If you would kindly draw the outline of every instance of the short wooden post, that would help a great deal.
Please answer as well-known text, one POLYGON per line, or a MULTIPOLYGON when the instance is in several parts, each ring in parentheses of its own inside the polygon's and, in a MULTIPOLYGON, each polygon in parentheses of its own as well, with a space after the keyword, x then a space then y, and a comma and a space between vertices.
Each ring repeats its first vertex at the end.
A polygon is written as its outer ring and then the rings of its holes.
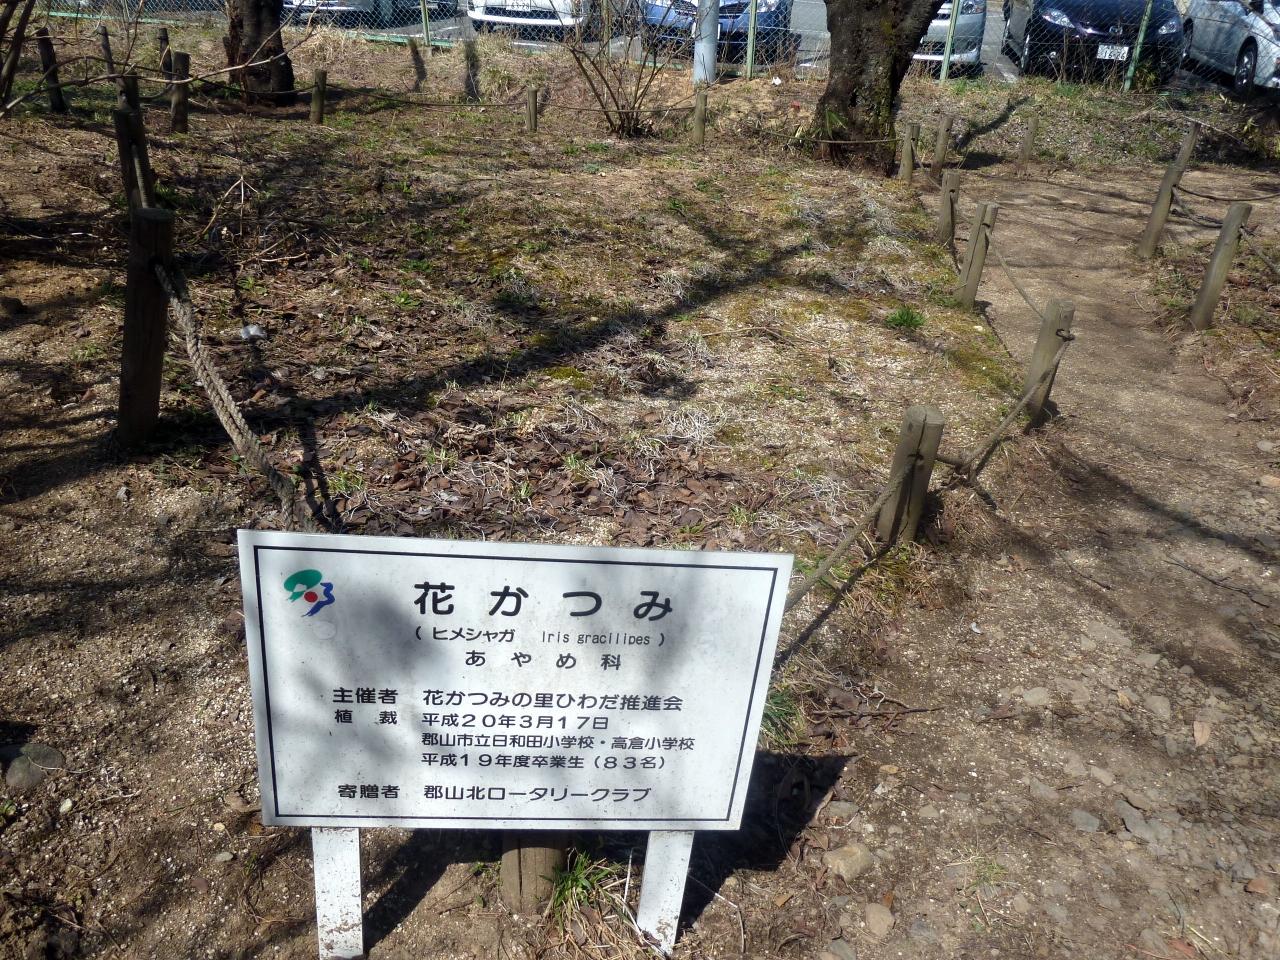
POLYGON ((1224 219, 1220 233, 1190 315, 1191 326, 1196 330, 1204 330, 1211 326, 1220 295, 1241 240, 1241 235, 1253 209, 1250 203, 1236 202, 1231 204, 1224 219))
POLYGON ((898 179, 908 183, 912 181, 915 165, 915 145, 920 133, 920 125, 917 121, 907 124, 907 135, 901 139, 901 145, 900 162, 898 174, 898 179))
POLYGON ((939 215, 937 233, 937 243, 949 249, 954 248, 955 240, 955 226, 960 178, 960 172, 956 170, 949 170, 944 173, 941 184, 939 215))
POLYGON ((318 943, 320 960, 347 960, 365 955, 363 932, 362 897, 359 829, 313 827, 311 831, 318 943))
POLYGON ((1192 157, 1198 136, 1199 124, 1193 122, 1181 142, 1177 157, 1169 164, 1163 177, 1143 234, 1138 246, 1138 256, 1143 259, 1151 259, 1157 251, 1171 209, 1174 192, 1192 157))
POLYGON ((111 48, 109 32, 106 24, 99 24, 97 29, 101 54, 107 74, 114 77, 114 83, 121 101, 123 106, 123 78, 116 75, 116 69, 111 48))
MULTIPOLYGON (((426 65, 415 38, 410 36, 407 43, 415 75, 414 91, 417 92, 421 90, 427 78, 426 65)), ((424 13, 424 23, 427 15, 424 13)))
POLYGON ((705 89, 699 89, 696 94, 692 123, 692 141, 694 146, 700 147, 704 145, 705 139, 705 127, 707 108, 707 93, 705 89))
POLYGON ((173 52, 171 63, 174 82, 170 88, 171 132, 185 135, 188 131, 188 116, 190 81, 190 55, 184 52, 173 52))
POLYGON ((131 120, 131 111, 118 109, 113 111, 113 121, 123 190, 130 210, 142 206, 138 185, 137 170, 134 160, 131 120))
POLYGON ((944 166, 949 148, 950 135, 954 118, 949 115, 941 115, 939 119, 930 172, 933 179, 939 180, 944 166))
POLYGON ((1039 118, 1036 114, 1028 118, 1028 120, 1020 148, 1017 165, 1020 171, 1025 169, 1032 159, 1035 141, 1039 125, 1039 118))
POLYGON ((47 27, 41 26, 35 32, 43 79, 48 92, 50 110, 57 113, 67 113, 67 106, 63 91, 60 85, 56 55, 47 27))
POLYGON ((891 478, 905 470, 902 481, 881 509, 877 522, 877 533, 884 543, 891 544, 900 540, 909 541, 915 538, 923 513, 926 496, 944 426, 944 417, 937 408, 927 405, 912 405, 906 412, 891 467, 891 478))
POLYGON ((564 869, 567 859, 568 842, 564 835, 553 833, 522 833, 508 831, 503 833, 504 849, 500 871, 501 888, 503 899, 509 909, 522 914, 533 915, 541 912, 552 896, 556 871, 564 869))
POLYGON ((167 27, 160 26, 157 31, 157 44, 159 51, 159 66, 162 76, 166 81, 171 79, 173 70, 172 55, 167 27))
POLYGON ((1184 173, 1191 162, 1198 139, 1200 128, 1199 121, 1192 121, 1180 144, 1179 151, 1175 161, 1184 173))
POLYGON ((526 106, 525 131, 531 134, 536 133, 538 128, 538 96, 539 92, 537 87, 529 87, 526 92, 526 106))
POLYGON ((962 287, 959 299, 962 307, 972 309, 975 305, 978 288, 981 280, 991 235, 999 208, 996 204, 984 203, 979 206, 973 222, 962 277, 962 287))
POLYGON ((139 88, 139 78, 136 72, 131 69, 122 76, 120 88, 118 94, 118 108, 138 111, 141 110, 139 88))
POLYGON ((1057 368, 1053 361, 1063 341, 1070 332, 1074 317, 1074 303, 1054 299, 1048 302, 1031 359, 1027 369, 1023 392, 1036 388, 1026 408, 1034 426, 1045 420, 1045 410, 1056 376, 1057 368))
POLYGON ((325 114, 325 99, 327 79, 327 74, 326 70, 318 68, 314 70, 310 109, 310 121, 314 124, 323 125, 325 114))
POLYGON ((167 296, 153 270, 157 263, 167 267, 172 263, 174 212, 141 206, 132 212, 128 260, 117 436, 124 447, 134 447, 148 439, 158 419, 164 349, 166 341, 167 296))
POLYGON ((155 198, 155 176, 149 160, 149 150, 143 115, 141 109, 127 110, 132 145, 133 159, 137 177, 137 185, 141 200, 141 206, 148 207, 154 206, 155 198))

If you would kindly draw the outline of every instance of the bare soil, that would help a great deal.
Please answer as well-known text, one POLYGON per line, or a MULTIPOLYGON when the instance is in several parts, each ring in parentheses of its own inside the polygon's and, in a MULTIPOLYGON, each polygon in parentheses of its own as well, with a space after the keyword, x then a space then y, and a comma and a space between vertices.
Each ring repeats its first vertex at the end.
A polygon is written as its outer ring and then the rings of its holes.
MULTIPOLYGON (((950 257, 929 240, 935 192, 812 164, 752 132, 782 130, 815 99, 815 87, 794 78, 728 86, 707 151, 689 149, 677 114, 640 144, 610 140, 587 114, 548 111, 538 138, 523 137, 509 101, 533 71, 566 104, 585 102, 566 67, 485 48, 487 109, 425 110, 359 92, 372 83, 407 98, 409 68, 377 48, 330 38, 298 59, 328 66, 338 103, 327 128, 306 126, 301 110, 253 116, 212 95, 197 99, 190 137, 153 136, 152 154, 199 312, 223 373, 277 465, 300 478, 319 509, 349 532, 793 551, 808 570, 879 490, 905 405, 930 401, 946 413, 945 450, 968 450, 1014 402, 1039 320, 993 261, 978 315, 955 309, 950 257), (888 324, 902 306, 925 317, 917 331, 888 324)), ((1164 266, 1140 264, 1129 253, 1160 173, 1140 155, 1109 159, 1105 182, 1064 160, 1085 138, 1066 108, 1042 163, 1022 179, 1004 161, 1017 137, 1001 93, 968 87, 990 153, 967 152, 964 197, 1001 203, 994 243, 1033 300, 1073 299, 1078 335, 1054 390, 1061 417, 1003 446, 977 486, 940 491, 925 546, 902 547, 868 570, 845 564, 788 619, 772 711, 742 832, 698 838, 677 957, 1270 957, 1280 953, 1277 746, 1280 512, 1273 393, 1275 348, 1235 363, 1249 320, 1224 307, 1222 337, 1170 333, 1179 307, 1164 266), (853 842, 869 847, 874 865, 847 882, 832 868, 853 842)), ((87 90, 71 118, 19 113, 0 151, 1 297, 0 387, 5 400, 0 463, 3 672, 12 692, 0 717, 0 743, 55 745, 67 766, 0 803, 0 957, 309 957, 316 952, 306 832, 260 826, 232 533, 284 523, 264 484, 234 456, 176 342, 166 369, 162 429, 148 449, 126 455, 112 441, 126 231, 104 96, 87 90)), ((556 918, 514 918, 496 896, 494 834, 365 832, 366 939, 375 957, 629 957, 643 953, 609 898, 634 896, 643 866, 643 837, 578 838, 600 875, 584 908, 556 918)), ((1206 193, 1261 193, 1271 178, 1222 164, 1196 173, 1206 193)), ((1182 224, 1170 234, 1172 259, 1193 274, 1213 231, 1182 224)), ((435 98, 456 96, 458 63, 434 58, 435 98)), ((1176 123, 1150 108, 1140 122, 1171 154, 1176 123)), ((1276 279, 1255 263, 1234 277, 1229 299, 1276 279)), ((1275 201, 1259 205, 1260 244, 1274 244, 1275 201)), ((935 95, 921 84, 903 109, 923 115, 935 95)), ((187 45, 213 63, 214 41, 192 36, 187 45)))

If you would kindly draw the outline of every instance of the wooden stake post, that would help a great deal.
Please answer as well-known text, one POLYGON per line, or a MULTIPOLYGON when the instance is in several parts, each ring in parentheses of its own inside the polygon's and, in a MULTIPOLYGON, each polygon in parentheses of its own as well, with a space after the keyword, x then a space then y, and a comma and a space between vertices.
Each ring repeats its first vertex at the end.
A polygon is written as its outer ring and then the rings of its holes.
POLYGON ((692 144, 697 147, 703 147, 705 139, 705 125, 707 110, 707 93, 704 88, 697 91, 692 121, 692 144))
POLYGON ((1205 330, 1211 326, 1216 308, 1229 271, 1238 249, 1243 231, 1252 211, 1252 205, 1237 201, 1229 207, 1190 316, 1191 325, 1196 330, 1205 330))
POLYGON ((1018 165, 1019 171, 1025 171, 1033 156, 1035 139, 1038 131, 1039 117, 1034 115, 1029 118, 1019 152, 1018 165))
POLYGON ((173 212, 141 206, 132 212, 124 321, 119 399, 118 438, 125 448, 138 446, 149 437, 158 419, 168 300, 154 272, 155 264, 170 265, 173 252, 173 212))
POLYGON ((1138 255, 1144 259, 1151 259, 1157 251, 1171 208, 1175 189, 1189 164, 1194 151, 1200 125, 1193 123, 1184 136, 1177 157, 1169 164, 1163 177, 1146 226, 1138 247, 1138 255))
POLYGON ((67 113, 67 106, 59 80, 56 54, 47 27, 41 26, 35 32, 43 79, 48 91, 50 110, 57 113, 67 113))
POLYGON ((891 476, 897 476, 903 469, 907 471, 898 487, 882 507, 877 522, 877 534, 887 544, 915 538, 924 508, 926 496, 944 426, 943 414, 933 406, 913 405, 906 412, 891 467, 891 476))
POLYGON ((949 249, 955 248, 955 224, 960 178, 960 172, 956 170, 945 171, 941 184, 939 216, 937 231, 937 243, 949 249))
POLYGON ((323 126, 325 115, 325 99, 327 83, 327 70, 316 68, 313 75, 313 85, 311 93, 310 116, 311 123, 323 126))
POLYGON ((526 93, 526 107, 525 130, 528 134, 536 133, 538 128, 538 88, 534 87, 529 87, 526 93))
POLYGON ((502 897, 509 909, 525 915, 536 915, 542 911, 552 896, 556 872, 565 868, 569 843, 564 835, 552 832, 542 833, 507 832, 503 834, 504 844, 500 873, 502 897))
POLYGON ((901 139, 901 149, 898 179, 908 183, 912 181, 916 161, 915 154, 915 146, 918 139, 921 127, 919 123, 913 122, 907 125, 907 135, 901 139))
POLYGON ((1038 425, 1046 418, 1045 410, 1056 376, 1056 365, 1050 368, 1064 339, 1069 336, 1074 317, 1074 304, 1066 301, 1050 300, 1047 306, 1027 372, 1023 390, 1024 394, 1045 377, 1043 382, 1032 396, 1026 408, 1033 425, 1038 425))
POLYGON ((939 117, 938 127, 935 141, 930 173, 934 180, 940 180, 941 174, 948 153, 951 129, 954 121, 953 117, 949 115, 944 115, 939 117))
POLYGON ((978 207, 972 224, 966 257, 961 276, 961 290, 959 298, 962 307, 970 310, 975 306, 977 293, 982 276, 991 233, 994 227, 999 208, 997 204, 981 203, 978 207))
POLYGON ((178 134, 188 133, 189 84, 190 76, 190 55, 184 52, 173 52, 172 57, 172 67, 174 83, 170 86, 171 132, 178 134))

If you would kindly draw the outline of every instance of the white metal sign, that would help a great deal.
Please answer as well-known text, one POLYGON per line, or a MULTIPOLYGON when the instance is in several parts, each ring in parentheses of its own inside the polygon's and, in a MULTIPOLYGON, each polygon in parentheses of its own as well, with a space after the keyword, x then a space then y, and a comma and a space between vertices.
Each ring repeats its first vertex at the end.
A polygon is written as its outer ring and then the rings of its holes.
POLYGON ((422 827, 684 831, 735 829, 739 826, 791 568, 791 556, 485 543, 240 531, 239 547, 265 824, 317 827, 422 827))
POLYGON ((738 828, 790 570, 789 556, 471 543, 241 531, 240 550, 265 823, 281 825, 663 830, 738 828))

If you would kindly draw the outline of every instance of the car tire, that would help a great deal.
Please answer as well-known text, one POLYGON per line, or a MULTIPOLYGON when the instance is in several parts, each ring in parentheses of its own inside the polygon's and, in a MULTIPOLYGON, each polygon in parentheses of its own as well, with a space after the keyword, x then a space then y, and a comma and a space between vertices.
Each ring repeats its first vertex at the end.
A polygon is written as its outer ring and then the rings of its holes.
POLYGON ((1181 64, 1186 68, 1190 69, 1193 60, 1191 49, 1194 32, 1194 23, 1189 20, 1184 24, 1183 31, 1183 41, 1181 53, 1181 64))
POLYGON ((1007 6, 1003 8, 1003 33, 1000 54, 1012 57, 1013 53, 1013 46, 1009 20, 1009 11, 1007 6))
POLYGON ((1233 89, 1238 96, 1247 98, 1254 93, 1254 78, 1257 62, 1257 49, 1251 40, 1243 46, 1237 58, 1235 71, 1233 77, 1233 89))

